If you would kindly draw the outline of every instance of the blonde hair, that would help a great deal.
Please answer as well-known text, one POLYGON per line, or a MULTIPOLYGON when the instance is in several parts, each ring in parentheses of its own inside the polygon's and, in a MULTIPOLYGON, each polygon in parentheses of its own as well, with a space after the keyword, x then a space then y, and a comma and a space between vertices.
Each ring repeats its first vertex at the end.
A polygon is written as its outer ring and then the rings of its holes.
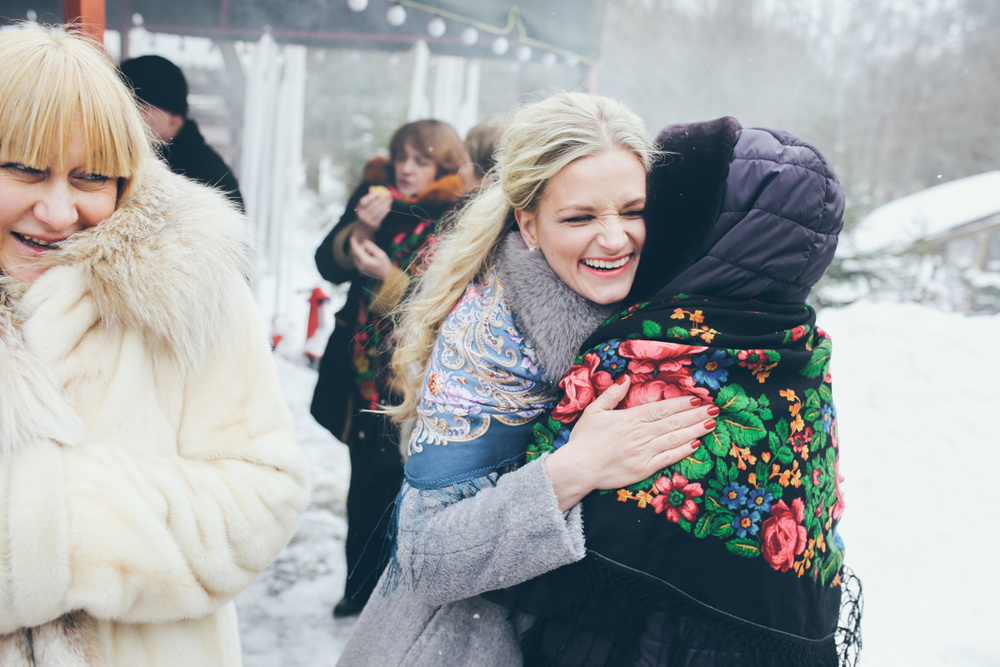
POLYGON ((118 76, 113 62, 97 44, 82 34, 58 28, 32 27, 0 33, 0 61, 4 67, 0 79, 0 161, 21 163, 34 169, 63 168, 75 123, 80 121, 86 153, 85 169, 89 172, 119 179, 119 202, 131 193, 142 164, 153 156, 146 129, 133 97, 118 76), (48 164, 54 146, 58 164, 48 164))
POLYGON ((516 227, 514 210, 535 211, 544 194, 547 183, 565 167, 576 160, 614 150, 627 150, 637 156, 648 170, 653 158, 653 149, 645 127, 640 118, 621 103, 609 98, 587 93, 560 93, 520 109, 514 114, 500 138, 493 170, 494 179, 461 209, 437 244, 432 261, 412 294, 397 310, 395 332, 397 347, 393 356, 393 367, 403 401, 384 410, 401 423, 415 416, 432 350, 442 323, 472 281, 476 280, 493 261, 497 247, 508 232, 516 227))

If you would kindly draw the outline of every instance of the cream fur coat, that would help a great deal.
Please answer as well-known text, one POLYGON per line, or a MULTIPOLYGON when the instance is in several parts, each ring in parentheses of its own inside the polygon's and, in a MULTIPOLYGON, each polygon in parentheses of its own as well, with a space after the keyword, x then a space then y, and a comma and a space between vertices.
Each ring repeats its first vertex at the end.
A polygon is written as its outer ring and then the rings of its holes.
POLYGON ((135 192, 107 221, 76 235, 49 258, 49 269, 30 286, 0 277, 0 666, 239 666, 240 652, 233 600, 286 545, 308 500, 306 460, 293 438, 292 418, 283 400, 269 349, 247 283, 246 223, 219 193, 175 175, 155 162, 135 192))

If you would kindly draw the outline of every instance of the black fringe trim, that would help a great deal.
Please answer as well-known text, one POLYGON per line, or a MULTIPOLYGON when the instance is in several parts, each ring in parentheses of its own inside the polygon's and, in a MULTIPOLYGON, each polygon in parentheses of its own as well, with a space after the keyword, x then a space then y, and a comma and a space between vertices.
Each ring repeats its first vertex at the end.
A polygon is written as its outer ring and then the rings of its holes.
POLYGON ((829 636, 813 640, 771 630, 722 613, 674 591, 660 587, 641 586, 628 574, 596 564, 588 557, 574 575, 586 574, 588 585, 566 587, 571 581, 551 579, 546 591, 554 597, 541 601, 537 587, 531 594, 532 601, 522 596, 514 607, 536 613, 542 608, 553 609, 552 599, 558 599, 558 613, 541 613, 521 638, 525 667, 853 667, 857 662, 861 647, 862 590, 860 581, 849 568, 841 571, 843 589, 839 623, 829 636))
POLYGON ((839 653, 840 667, 856 667, 862 647, 861 621, 864 607, 863 592, 861 581, 851 569, 844 567, 841 572, 842 590, 840 617, 836 638, 839 653))

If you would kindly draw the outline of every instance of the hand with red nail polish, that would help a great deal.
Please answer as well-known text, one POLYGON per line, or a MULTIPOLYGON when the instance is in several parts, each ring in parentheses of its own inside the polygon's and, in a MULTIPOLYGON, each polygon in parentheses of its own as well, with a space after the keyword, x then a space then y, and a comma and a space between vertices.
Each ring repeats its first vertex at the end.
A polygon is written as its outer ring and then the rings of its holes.
POLYGON ((587 407, 571 431, 567 444, 559 448, 546 459, 546 470, 552 482, 561 509, 567 510, 588 493, 596 489, 617 489, 636 483, 692 454, 700 444, 700 439, 714 430, 716 423, 713 417, 719 414, 719 407, 712 405, 703 405, 702 399, 689 396, 677 397, 619 410, 615 409, 628 394, 631 379, 625 374, 587 407))

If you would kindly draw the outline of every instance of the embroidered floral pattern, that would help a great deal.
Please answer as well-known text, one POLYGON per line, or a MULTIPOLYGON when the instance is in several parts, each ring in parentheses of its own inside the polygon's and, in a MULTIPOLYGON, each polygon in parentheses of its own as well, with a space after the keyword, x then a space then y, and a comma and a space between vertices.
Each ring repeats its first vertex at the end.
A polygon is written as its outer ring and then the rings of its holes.
POLYGON ((656 513, 664 513, 668 520, 678 523, 684 520, 688 522, 694 521, 699 511, 699 507, 695 499, 703 495, 704 491, 699 483, 691 483, 685 478, 676 472, 668 479, 665 475, 658 478, 654 485, 657 495, 651 500, 656 513))
POLYGON ((418 408, 418 418, 410 439, 409 454, 422 453, 427 445, 443 446, 458 442, 466 443, 480 439, 495 423, 515 427, 527 425, 555 404, 555 392, 542 377, 543 370, 534 359, 534 353, 515 328, 512 314, 503 294, 502 284, 495 272, 490 272, 482 284, 470 286, 459 303, 444 321, 431 357, 423 400, 418 408))
MULTIPOLYGON (((843 556, 834 539, 833 528, 844 508, 837 484, 836 412, 832 402, 829 368, 831 342, 824 332, 811 326, 796 326, 774 341, 781 349, 736 349, 702 346, 719 338, 719 332, 708 325, 705 313, 697 308, 675 308, 669 318, 683 322, 665 331, 656 321, 645 320, 633 328, 642 339, 615 339, 587 352, 560 383, 565 394, 550 418, 537 424, 528 459, 564 445, 573 424, 586 406, 625 372, 633 380, 623 408, 673 396, 696 395, 721 407, 716 429, 691 456, 637 484, 611 492, 617 501, 635 504, 637 510, 654 512, 697 538, 722 540, 730 552, 746 558, 761 558, 777 571, 812 577, 836 587, 843 556)), ((641 308, 626 313, 631 318, 641 317, 641 308)))
POLYGON ((614 376, 604 369, 606 362, 600 351, 586 354, 581 363, 572 368, 559 384, 566 394, 552 413, 552 418, 564 424, 574 422, 588 405, 626 370, 633 379, 622 407, 630 407, 658 400, 690 394, 710 400, 711 396, 707 390, 697 385, 690 368, 694 355, 707 349, 680 344, 643 340, 618 341, 613 347, 616 366, 621 366, 622 359, 625 363, 614 376))

